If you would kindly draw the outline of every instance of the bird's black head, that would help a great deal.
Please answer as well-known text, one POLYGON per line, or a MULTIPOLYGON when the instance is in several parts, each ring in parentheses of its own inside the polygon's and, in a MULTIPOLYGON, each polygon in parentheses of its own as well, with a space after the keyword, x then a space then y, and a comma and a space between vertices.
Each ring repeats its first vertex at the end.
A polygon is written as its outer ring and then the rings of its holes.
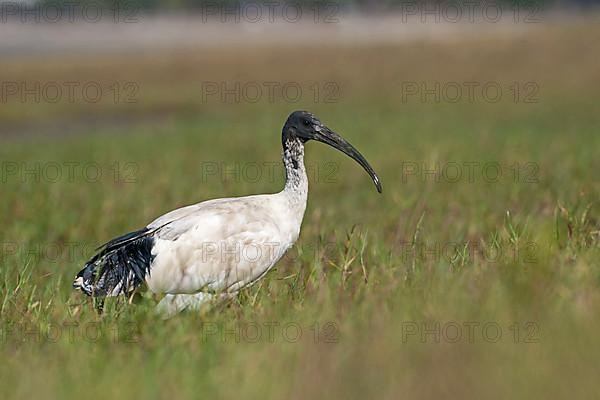
POLYGON ((362 166, 371 177, 379 193, 383 192, 379 178, 373 169, 359 151, 343 138, 323 124, 314 114, 306 111, 294 111, 289 116, 283 128, 282 135, 283 147, 287 146, 288 141, 297 138, 303 143, 311 140, 315 140, 329 145, 339 150, 352 158, 362 166))
POLYGON ((283 131, 282 140, 284 141, 289 138, 293 137, 297 137, 303 142, 313 139, 324 126, 318 118, 312 113, 305 111, 294 111, 289 116, 284 126, 283 131))

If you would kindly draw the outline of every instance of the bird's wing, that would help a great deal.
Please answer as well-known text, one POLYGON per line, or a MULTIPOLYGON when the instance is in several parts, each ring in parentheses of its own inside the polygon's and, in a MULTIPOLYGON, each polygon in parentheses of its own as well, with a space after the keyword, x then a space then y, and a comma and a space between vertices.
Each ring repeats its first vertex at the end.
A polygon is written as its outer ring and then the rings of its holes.
POLYGON ((151 274, 146 281, 150 289, 155 292, 176 293, 195 293, 202 290, 220 291, 234 291, 255 281, 270 269, 292 243, 281 231, 270 209, 253 204, 237 201, 226 205, 202 210, 170 224, 169 234, 164 234, 162 230, 157 233, 157 239, 153 252, 155 256, 151 274), (177 233, 175 240, 169 238, 177 233))
POLYGON ((218 205, 228 203, 232 201, 240 200, 243 198, 225 198, 221 199, 217 199, 209 200, 175 209, 157 218, 149 224, 147 226, 148 229, 156 229, 161 228, 176 221, 183 219, 189 216, 200 213, 205 210, 218 205))
POLYGON ((155 232, 155 237, 167 240, 175 240, 190 229, 202 222, 201 219, 220 214, 232 216, 233 214, 251 216, 252 212, 248 210, 256 210, 257 206, 261 202, 255 202, 259 198, 269 198, 264 195, 256 195, 254 196, 249 196, 233 198, 214 199, 176 209, 156 219, 147 225, 146 229, 155 232))

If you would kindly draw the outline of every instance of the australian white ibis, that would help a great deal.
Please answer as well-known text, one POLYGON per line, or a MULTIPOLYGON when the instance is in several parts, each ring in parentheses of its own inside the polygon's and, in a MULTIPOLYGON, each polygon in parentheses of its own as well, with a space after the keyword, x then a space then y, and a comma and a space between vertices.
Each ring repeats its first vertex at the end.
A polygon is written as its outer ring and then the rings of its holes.
POLYGON ((357 161, 371 177, 379 193, 383 191, 378 176, 363 156, 347 141, 324 125, 314 114, 304 111, 296 111, 289 116, 282 130, 283 160, 286 173, 285 188, 279 193, 209 200, 174 210, 158 218, 142 229, 114 239, 99 248, 97 253, 76 276, 73 286, 91 297, 107 297, 130 293, 144 282, 152 292, 166 294, 157 307, 164 316, 169 316, 187 308, 194 309, 211 300, 234 295, 242 288, 252 284, 264 276, 298 238, 307 202, 308 182, 304 164, 304 144, 310 140, 323 142, 339 150, 357 161))

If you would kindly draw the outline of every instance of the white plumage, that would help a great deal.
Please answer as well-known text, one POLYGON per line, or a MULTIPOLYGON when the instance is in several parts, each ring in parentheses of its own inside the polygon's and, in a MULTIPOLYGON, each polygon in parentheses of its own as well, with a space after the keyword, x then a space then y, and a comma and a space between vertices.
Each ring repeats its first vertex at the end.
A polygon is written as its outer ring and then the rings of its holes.
POLYGON ((378 177, 360 153, 347 142, 325 126, 312 113, 297 111, 289 116, 282 133, 283 159, 286 172, 286 185, 280 193, 210 200, 178 209, 161 216, 141 230, 115 239, 107 243, 96 256, 89 261, 76 277, 74 286, 93 296, 112 296, 128 293, 144 282, 152 292, 166 294, 157 309, 167 317, 186 308, 197 308, 214 299, 228 297, 263 277, 298 239, 307 201, 308 181, 304 165, 304 142, 313 139, 330 144, 357 160, 371 176, 380 192, 381 188, 378 177))

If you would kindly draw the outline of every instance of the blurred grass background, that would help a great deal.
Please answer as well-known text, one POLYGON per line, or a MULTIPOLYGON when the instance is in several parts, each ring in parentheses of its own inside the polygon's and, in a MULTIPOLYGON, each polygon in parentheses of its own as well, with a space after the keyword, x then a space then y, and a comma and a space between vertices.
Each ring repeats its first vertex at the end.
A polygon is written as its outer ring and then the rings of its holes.
POLYGON ((76 172, 71 183, 64 175, 55 182, 3 174, 0 197, 0 257, 1 386, 2 398, 209 397, 327 398, 338 397, 589 398, 597 392, 600 323, 594 318, 600 310, 599 219, 600 68, 598 19, 594 15, 534 26, 520 34, 359 45, 300 43, 288 46, 204 48, 93 56, 62 55, 40 59, 12 58, 0 62, 2 81, 33 85, 37 82, 95 82, 105 89, 116 82, 136 84, 138 103, 115 102, 108 89, 97 104, 86 101, 35 102, 10 95, 0 109, 1 132, 0 161, 20 167, 70 162, 99 165, 103 173, 96 183, 76 172), (277 191, 283 186, 282 175, 254 180, 205 174, 206 162, 229 166, 280 162, 280 127, 293 109, 309 109, 352 142, 367 157, 382 179, 385 193, 379 196, 358 166, 325 146, 309 143, 306 164, 316 166, 320 177, 312 177, 308 206, 299 242, 264 280, 243 292, 239 299, 201 316, 187 312, 164 323, 151 313, 157 298, 146 292, 129 305, 110 301, 100 316, 88 299, 71 291, 71 281, 94 245, 141 226, 168 210, 205 199, 277 191), (500 102, 490 103, 477 94, 474 102, 421 101, 418 95, 402 100, 405 83, 496 82, 504 89, 500 102), (304 89, 297 104, 277 96, 274 102, 221 101, 219 96, 202 97, 205 83, 295 82, 304 89), (476 173, 474 183, 464 178, 455 183, 406 175, 403 164, 498 163, 504 172, 499 182, 489 183, 476 173), (303 338, 293 344, 277 330, 272 343, 264 337, 256 343, 220 334, 226 329, 273 322, 299 324, 303 338), (492 261, 480 251, 448 257, 417 252, 451 243, 471 244, 500 251, 504 256, 492 261), (408 326, 444 327, 453 322, 461 325, 463 337, 456 344, 443 335, 406 335, 408 326), (536 103, 515 102, 508 88, 516 82, 537 84, 536 103), (494 344, 477 328, 472 342, 463 323, 494 323, 502 328, 502 337, 494 344), (537 182, 514 180, 510 166, 535 164, 537 182), (334 82, 337 102, 327 103, 307 88, 334 82), (45 328, 79 323, 72 338, 65 328, 56 342, 44 337, 45 328), (81 327, 96 321, 104 332, 97 341, 84 340, 81 327), (511 248, 534 244, 533 261, 511 256, 511 248), (336 343, 325 343, 324 325, 333 322, 336 343), (333 181, 323 178, 327 161, 337 166, 333 181), (49 257, 49 243, 63 250, 59 257, 49 257), (312 328, 317 322, 321 334, 315 344, 312 328), (213 323, 220 333, 206 335, 213 323))

